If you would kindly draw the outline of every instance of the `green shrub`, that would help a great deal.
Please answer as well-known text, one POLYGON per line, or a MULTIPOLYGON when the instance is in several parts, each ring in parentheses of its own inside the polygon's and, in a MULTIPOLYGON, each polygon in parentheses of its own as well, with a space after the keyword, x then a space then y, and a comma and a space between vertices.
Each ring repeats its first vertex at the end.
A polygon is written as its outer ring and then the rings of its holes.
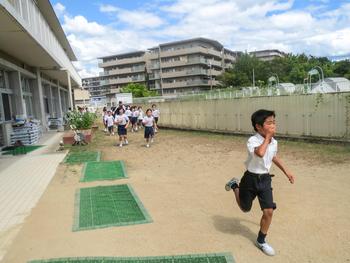
POLYGON ((79 130, 86 129, 90 129, 94 123, 97 117, 95 113, 85 112, 86 113, 81 113, 78 111, 72 111, 67 114, 68 116, 68 123, 69 125, 73 125, 79 130))

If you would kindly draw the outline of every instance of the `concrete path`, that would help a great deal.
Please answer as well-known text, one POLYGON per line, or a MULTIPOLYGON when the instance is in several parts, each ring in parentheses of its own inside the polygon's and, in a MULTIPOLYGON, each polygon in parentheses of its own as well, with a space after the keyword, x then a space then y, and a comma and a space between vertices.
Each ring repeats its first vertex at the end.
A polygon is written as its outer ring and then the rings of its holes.
POLYGON ((67 153, 55 153, 58 143, 62 136, 62 133, 50 133, 45 134, 40 143, 46 146, 20 157, 0 157, 0 247, 0 261, 5 254, 7 249, 19 231, 25 219, 30 213, 35 206, 47 187, 54 175, 59 164, 64 158, 67 153))

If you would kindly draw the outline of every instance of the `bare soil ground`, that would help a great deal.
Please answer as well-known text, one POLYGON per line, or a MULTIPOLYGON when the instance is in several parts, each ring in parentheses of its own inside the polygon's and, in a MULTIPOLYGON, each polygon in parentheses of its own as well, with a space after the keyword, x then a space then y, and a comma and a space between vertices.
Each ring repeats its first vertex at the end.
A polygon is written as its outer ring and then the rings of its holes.
POLYGON ((272 172, 277 175, 273 178, 274 197, 278 207, 274 214, 273 221, 267 239, 274 247, 277 253, 276 257, 267 257, 253 245, 258 231, 261 213, 257 200, 250 213, 242 213, 233 201, 233 193, 224 191, 224 183, 233 176, 241 176, 244 171, 243 163, 246 157, 245 142, 246 138, 203 133, 162 130, 158 135, 154 144, 148 149, 144 147, 142 132, 130 135, 130 145, 121 149, 116 147, 116 138, 106 136, 99 130, 95 140, 87 149, 102 151, 102 160, 124 160, 130 179, 85 183, 79 183, 82 165, 69 166, 60 164, 56 175, 36 207, 28 218, 4 259, 8 263, 25 262, 29 260, 62 257, 115 256, 151 256, 227 252, 231 252, 237 262, 350 262, 350 151, 348 147, 279 141, 279 153, 286 164, 296 175, 296 185, 291 185, 283 174, 274 167, 272 172), (155 222, 149 224, 72 232, 74 204, 74 195, 77 188, 98 185, 130 183, 155 222))

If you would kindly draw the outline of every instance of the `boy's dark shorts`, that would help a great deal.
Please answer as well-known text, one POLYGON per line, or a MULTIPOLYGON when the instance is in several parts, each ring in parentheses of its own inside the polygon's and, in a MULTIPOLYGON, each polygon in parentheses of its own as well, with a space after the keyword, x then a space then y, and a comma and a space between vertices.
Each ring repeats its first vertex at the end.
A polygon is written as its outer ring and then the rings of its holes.
POLYGON ((154 117, 154 119, 157 125, 159 118, 160 117, 154 117))
POLYGON ((119 136, 126 135, 127 135, 127 131, 125 127, 127 125, 118 125, 118 134, 119 136))
POLYGON ((133 125, 137 123, 137 119, 139 118, 135 117, 132 117, 131 120, 131 122, 133 125))
POLYGON ((154 131, 153 127, 145 127, 144 136, 145 139, 147 139, 153 136, 154 135, 154 131))
POLYGON ((108 132, 112 133, 113 131, 114 126, 108 126, 108 132))
POLYGON ((276 205, 273 201, 273 197, 271 183, 271 176, 268 174, 256 174, 246 171, 241 179, 239 187, 239 194, 241 209, 247 212, 251 210, 253 200, 258 196, 259 203, 262 210, 271 208, 276 210, 276 205))

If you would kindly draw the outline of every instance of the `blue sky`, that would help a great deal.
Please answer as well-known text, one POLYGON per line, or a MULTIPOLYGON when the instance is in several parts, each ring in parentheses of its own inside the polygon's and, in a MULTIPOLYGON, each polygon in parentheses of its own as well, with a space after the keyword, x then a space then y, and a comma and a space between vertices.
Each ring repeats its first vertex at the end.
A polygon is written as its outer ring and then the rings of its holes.
POLYGON ((79 0, 52 0, 56 13, 79 60, 75 64, 83 78, 98 74, 97 57, 134 50, 145 49, 164 42, 196 37, 205 37, 217 40, 230 49, 243 51, 276 48, 286 52, 299 53, 304 53, 317 56, 350 56, 350 0, 311 0, 307 1, 297 0, 151 0, 144 1, 132 0, 125 1, 99 0, 86 1, 79 0))

